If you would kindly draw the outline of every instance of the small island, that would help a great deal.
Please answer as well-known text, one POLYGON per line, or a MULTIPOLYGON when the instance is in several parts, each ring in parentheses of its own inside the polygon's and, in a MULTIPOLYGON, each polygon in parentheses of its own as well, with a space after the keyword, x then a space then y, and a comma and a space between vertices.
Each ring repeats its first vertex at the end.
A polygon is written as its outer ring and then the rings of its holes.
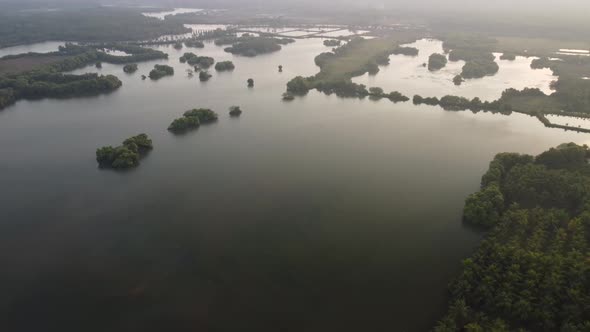
POLYGON ((240 107, 238 106, 231 106, 229 109, 229 115, 232 117, 239 117, 242 113, 242 111, 240 107))
POLYGON ((437 71, 443 68, 447 65, 447 59, 445 55, 437 53, 433 53, 435 54, 430 55, 428 63, 428 70, 431 71, 437 71))
POLYGON ((232 61, 222 61, 215 64, 215 70, 218 71, 230 71, 235 69, 235 66, 232 61))
POLYGON ((175 119, 169 126, 168 130, 174 133, 184 133, 190 130, 198 128, 202 124, 210 123, 215 121, 218 119, 218 115, 210 109, 199 108, 201 109, 194 109, 184 112, 183 117, 175 119))
POLYGON ((161 78, 166 76, 170 76, 174 75, 174 69, 171 67, 167 65, 155 65, 153 70, 149 73, 149 78, 153 80, 157 80, 161 78))
POLYGON ((200 71, 199 74, 199 79, 201 82, 205 82, 209 80, 212 76, 211 74, 210 74, 206 71, 200 71))
POLYGON ((500 60, 505 60, 512 61, 516 60, 516 55, 513 53, 505 52, 500 56, 500 60))
POLYGON ((138 65, 136 64, 128 64, 124 66, 123 69, 124 72, 130 74, 136 72, 138 69, 138 65))
POLYGON ((122 145, 117 147, 107 146, 97 149, 96 154, 96 159, 100 168, 127 169, 137 167, 140 162, 140 158, 153 149, 152 140, 144 133, 131 137, 125 140, 122 145))
POLYGON ((190 41, 185 41, 185 46, 193 48, 204 48, 205 46, 203 42, 198 40, 188 40, 190 41))

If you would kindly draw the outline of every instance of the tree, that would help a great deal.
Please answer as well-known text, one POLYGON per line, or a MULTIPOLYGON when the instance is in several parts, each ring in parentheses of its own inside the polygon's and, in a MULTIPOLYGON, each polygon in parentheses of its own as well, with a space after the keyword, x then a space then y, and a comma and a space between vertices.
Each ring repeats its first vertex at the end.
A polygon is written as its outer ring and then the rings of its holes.
POLYGON ((241 115, 242 113, 242 111, 239 106, 231 106, 229 109, 229 113, 231 117, 237 117, 241 115))
POLYGON ((250 77, 247 81, 248 88, 249 87, 254 87, 254 80, 251 78, 250 77))
POLYGON ((437 71, 445 67, 447 63, 447 59, 445 55, 436 53, 433 54, 429 56, 428 67, 429 71, 437 71))
POLYGON ((215 68, 215 70, 220 71, 228 71, 236 69, 232 61, 223 61, 221 62, 216 63, 215 68))
POLYGON ((207 81, 213 76, 210 74, 206 71, 200 71, 199 74, 199 80, 203 82, 207 81))
POLYGON ((140 158, 153 148, 152 140, 145 134, 139 134, 139 135, 131 137, 125 140, 122 145, 117 147, 107 146, 97 149, 96 154, 96 159, 100 167, 105 168, 123 169, 137 167, 139 164, 140 158))

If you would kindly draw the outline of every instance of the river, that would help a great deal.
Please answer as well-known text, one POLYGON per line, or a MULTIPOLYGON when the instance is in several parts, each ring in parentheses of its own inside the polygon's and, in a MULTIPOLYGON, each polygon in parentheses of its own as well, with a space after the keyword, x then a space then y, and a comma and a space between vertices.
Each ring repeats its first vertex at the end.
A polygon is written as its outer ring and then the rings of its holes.
MULTIPOLYGON (((590 143, 590 135, 545 128, 534 118, 517 113, 509 116, 466 112, 446 112, 437 107, 356 99, 343 99, 314 92, 288 103, 280 100, 287 81, 297 75, 311 75, 318 72, 312 58, 327 49, 319 39, 305 39, 284 47, 280 52, 251 58, 232 56, 211 43, 193 52, 236 63, 234 72, 215 73, 208 83, 186 77, 189 66, 177 60, 185 51, 161 45, 171 59, 141 63, 136 74, 124 74, 121 65, 104 64, 100 71, 92 66, 76 71, 118 75, 124 87, 107 96, 61 100, 21 101, 0 113, 0 184, 1 301, 7 330, 177 331, 427 331, 443 313, 447 283, 459 272, 460 261, 472 253, 482 235, 461 225, 461 213, 465 197, 478 189, 480 178, 495 153, 507 151, 535 154, 564 142, 590 143), (120 172, 98 169, 94 156, 97 146, 120 144, 125 138, 143 132, 153 139, 155 148, 134 171, 120 172), (181 136, 172 135, 165 128, 188 108, 209 107, 221 114, 218 122, 181 136), (174 66, 176 74, 156 82, 139 78, 159 62, 174 66), (227 108, 239 104, 244 112, 240 118, 229 118, 227 108), (246 79, 254 78, 256 87, 247 89, 246 79)), ((398 91, 411 92, 400 84, 398 91)))

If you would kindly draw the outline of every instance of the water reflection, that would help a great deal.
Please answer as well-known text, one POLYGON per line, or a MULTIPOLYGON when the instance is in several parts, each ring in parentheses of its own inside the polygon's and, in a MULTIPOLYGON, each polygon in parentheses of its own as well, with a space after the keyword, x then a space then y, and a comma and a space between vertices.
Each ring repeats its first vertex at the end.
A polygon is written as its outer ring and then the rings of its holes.
POLYGON ((460 87, 453 84, 452 79, 461 72, 464 61, 449 62, 445 68, 436 72, 431 72, 423 65, 428 62, 428 57, 434 53, 444 53, 441 40, 424 39, 404 46, 417 47, 420 52, 418 56, 412 57, 401 55, 391 55, 389 66, 381 66, 379 74, 372 76, 367 74, 353 79, 354 82, 364 84, 370 87, 377 86, 387 91, 396 90, 411 97, 416 94, 424 96, 435 96, 440 98, 445 95, 456 95, 471 98, 478 97, 484 100, 492 101, 499 98, 505 89, 510 88, 522 89, 526 87, 538 88, 547 94, 551 94, 550 83, 558 78, 548 69, 534 70, 529 67, 534 58, 518 57, 513 61, 499 59, 500 54, 495 54, 500 69, 497 74, 480 79, 466 80, 460 87))

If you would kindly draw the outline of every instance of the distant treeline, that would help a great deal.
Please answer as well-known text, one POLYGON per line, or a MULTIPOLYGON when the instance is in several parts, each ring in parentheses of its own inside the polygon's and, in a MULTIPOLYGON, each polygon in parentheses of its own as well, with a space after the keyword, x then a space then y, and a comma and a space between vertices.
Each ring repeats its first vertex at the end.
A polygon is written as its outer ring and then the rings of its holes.
POLYGON ((103 42, 149 40, 164 35, 185 33, 191 31, 178 22, 174 22, 167 20, 160 20, 143 16, 139 11, 121 8, 89 8, 85 9, 66 9, 43 12, 31 12, 25 13, 18 11, 13 12, 9 10, 0 12, 0 47, 26 44, 45 41, 56 40, 86 42, 103 42))

